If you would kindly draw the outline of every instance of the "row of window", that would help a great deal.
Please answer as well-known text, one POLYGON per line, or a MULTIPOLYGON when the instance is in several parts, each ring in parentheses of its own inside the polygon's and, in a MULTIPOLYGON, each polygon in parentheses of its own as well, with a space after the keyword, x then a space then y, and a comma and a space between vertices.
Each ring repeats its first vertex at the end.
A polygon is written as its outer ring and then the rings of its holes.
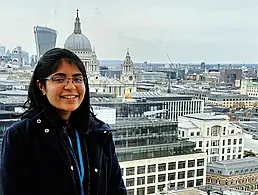
MULTIPOLYGON (((251 169, 246 168, 248 169, 235 170, 234 174, 232 170, 231 172, 230 170, 229 175, 236 174, 250 173, 254 172, 258 172, 258 167, 254 167, 256 168, 249 168, 251 169)), ((209 169, 210 174, 211 173, 215 173, 214 169, 209 169)), ((219 174, 222 174, 222 171, 221 170, 217 170, 218 175, 219 174)))
MULTIPOLYGON (((179 182, 177 182, 177 184, 173 182, 168 183, 167 186, 168 190, 179 189, 194 187, 194 180, 190 180, 186 182, 185 181, 179 182)), ((145 195, 147 191, 147 194, 154 194, 156 191, 156 186, 147 186, 149 187, 144 188, 146 187, 137 188, 136 190, 136 194, 139 195, 145 195)), ((165 190, 166 185, 164 184, 162 184, 157 186, 157 192, 161 192, 165 190)), ((200 186, 203 185, 203 179, 197 179, 196 182, 196 186, 200 186)), ((134 195, 135 191, 135 189, 128 189, 127 192, 128 195, 134 195)))
MULTIPOLYGON (((169 173, 167 174, 159 174, 156 178, 156 175, 152 175, 147 177, 147 181, 145 181, 145 177, 137 177, 137 185, 141 185, 155 183, 157 179, 157 182, 162 182, 166 181, 166 176, 169 182, 170 181, 176 180, 176 173, 169 173)), ((177 175, 177 179, 182 179, 196 177, 194 176, 199 177, 204 175, 204 169, 197 169, 197 171, 193 170, 183 171, 178 172, 177 175)), ((133 178, 130 178, 126 179, 126 187, 135 186, 135 179, 133 178)))
MULTIPOLYGON (((232 152, 233 153, 240 153, 242 152, 242 148, 244 147, 240 146, 239 146, 237 151, 237 147, 229 147, 225 149, 226 148, 222 148, 222 152, 221 154, 225 154, 227 152, 228 154, 232 152)), ((220 154, 220 153, 219 148, 212 148, 209 150, 210 149, 206 149, 206 153, 208 154, 220 154), (210 153, 209 152, 210 150, 210 153)))
MULTIPOLYGON (((202 159, 183 161, 173 162, 165 163, 161 163, 157 165, 155 164, 149 165, 146 167, 145 165, 141 166, 137 166, 137 174, 145 174, 146 172, 151 173, 156 172, 156 167, 158 172, 170 170, 181 169, 188 167, 188 168, 198 166, 196 167, 203 166, 204 166, 204 160, 202 157, 202 159), (146 169, 147 167, 147 171, 146 169)), ((126 176, 135 175, 135 167, 129 167, 127 168, 126 169, 126 176)), ((122 170, 123 172, 123 169, 122 170)))

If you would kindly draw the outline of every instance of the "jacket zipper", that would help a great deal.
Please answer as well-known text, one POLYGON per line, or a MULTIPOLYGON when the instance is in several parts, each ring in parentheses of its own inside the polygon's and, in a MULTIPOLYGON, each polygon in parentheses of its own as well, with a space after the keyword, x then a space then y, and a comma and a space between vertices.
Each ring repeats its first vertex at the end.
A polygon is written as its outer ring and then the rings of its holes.
MULTIPOLYGON (((107 139, 110 135, 112 130, 109 130, 106 136, 105 137, 103 144, 100 145, 100 154, 99 165, 100 165, 99 169, 98 182, 97 190, 97 194, 99 194, 100 181, 99 180, 100 180, 100 176, 102 171, 102 166, 101 164, 102 162, 103 148, 106 143, 107 139)), ((104 130, 102 131, 106 131, 108 130, 104 130)))
MULTIPOLYGON (((77 190, 75 179, 73 175, 74 174, 71 170, 71 167, 68 166, 68 169, 73 182, 74 189, 76 194, 74 195, 78 195, 77 190)), ((48 118, 48 116, 46 116, 48 119, 57 130, 59 135, 61 138, 63 145, 64 147, 66 144, 66 143, 59 129, 51 120, 51 119, 48 118)), ((65 150, 66 156, 67 154, 68 159, 70 159, 70 164, 71 162, 70 156, 67 150, 65 150)), ((68 146, 69 150, 70 150, 70 149, 68 146)), ((72 164, 71 166, 73 166, 72 164)))

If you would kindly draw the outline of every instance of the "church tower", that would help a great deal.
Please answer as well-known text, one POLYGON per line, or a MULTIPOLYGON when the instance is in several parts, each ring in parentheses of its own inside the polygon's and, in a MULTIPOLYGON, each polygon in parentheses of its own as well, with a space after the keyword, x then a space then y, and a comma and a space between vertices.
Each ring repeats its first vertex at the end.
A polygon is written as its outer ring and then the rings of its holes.
POLYGON ((88 77, 91 89, 91 91, 98 92, 100 91, 99 86, 100 86, 101 78, 100 72, 99 61, 97 58, 96 52, 94 46, 93 49, 90 59, 88 69, 88 77))
POLYGON ((133 68, 133 64, 129 51, 129 49, 127 49, 127 51, 123 65, 123 68, 121 76, 121 82, 124 83, 125 88, 124 90, 125 94, 128 93, 130 93, 136 91, 135 76, 134 78, 133 68))

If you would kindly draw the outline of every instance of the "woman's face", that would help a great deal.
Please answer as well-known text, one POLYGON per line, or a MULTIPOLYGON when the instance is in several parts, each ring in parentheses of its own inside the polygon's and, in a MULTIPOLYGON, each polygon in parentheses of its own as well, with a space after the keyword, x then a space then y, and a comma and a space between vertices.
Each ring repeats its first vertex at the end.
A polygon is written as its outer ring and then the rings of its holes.
POLYGON ((62 62, 59 69, 54 73, 50 75, 46 81, 46 87, 42 86, 44 85, 39 84, 39 86, 44 96, 45 95, 46 95, 50 104, 56 108, 60 115, 64 120, 68 120, 72 111, 76 110, 80 105, 82 102, 84 98, 85 92, 85 87, 84 82, 80 80, 83 76, 82 74, 76 66, 77 65, 72 65, 66 62, 67 61, 62 61, 62 62), (63 82, 61 81, 67 78, 69 78, 68 82, 62 83, 63 82), (76 78, 73 82, 71 78, 76 78))

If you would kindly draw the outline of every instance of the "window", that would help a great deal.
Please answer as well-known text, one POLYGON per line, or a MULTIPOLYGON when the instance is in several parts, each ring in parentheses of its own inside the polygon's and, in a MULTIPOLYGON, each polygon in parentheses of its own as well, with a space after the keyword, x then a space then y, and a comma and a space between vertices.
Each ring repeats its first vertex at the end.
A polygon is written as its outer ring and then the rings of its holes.
POLYGON ((205 169, 197 169, 197 176, 203 176, 204 170, 205 169))
POLYGON ((137 180, 137 185, 141 185, 145 184, 145 177, 138 177, 137 180))
POLYGON ((129 178, 131 179, 126 179, 126 185, 127 187, 134 186, 134 178, 129 178))
POLYGON ((223 140, 223 146, 225 146, 225 140, 223 140))
POLYGON ((158 164, 158 169, 159 173, 161 171, 166 171, 166 163, 161 163, 163 164, 158 164))
POLYGON ((191 181, 187 181, 187 188, 194 187, 194 180, 189 180, 191 181))
POLYGON ((168 175, 168 179, 169 181, 174 180, 175 180, 175 173, 169 173, 168 175))
POLYGON ((126 176, 133 175, 135 174, 135 170, 134 172, 135 168, 133 167, 128 167, 130 168, 126 168, 126 176))
POLYGON ((194 167, 195 165, 195 160, 188 160, 188 167, 194 167))
POLYGON ((204 158, 202 159, 198 159, 197 162, 197 166, 204 166, 204 158))
POLYGON ((156 165, 154 164, 152 165, 148 165, 148 173, 156 172, 156 165))
POLYGON ((137 195, 145 195, 145 188, 144 187, 142 188, 137 188, 137 195))
POLYGON ((207 130, 207 136, 210 136, 210 132, 208 127, 207 130))
POLYGON ((179 161, 178 164, 178 169, 186 168, 185 167, 186 162, 184 161, 179 161))
POLYGON ((233 144, 236 145, 237 143, 237 139, 234 139, 233 144))
POLYGON ((127 191, 127 195, 134 195, 134 189, 128 189, 127 191))
POLYGON ((198 136, 200 136, 200 132, 198 130, 197 135, 198 136))
POLYGON ((166 174, 162 174, 158 175, 158 182, 162 182, 166 180, 166 174))
POLYGON ((147 182, 148 184, 153 183, 155 183, 155 175, 151 175, 153 176, 148 176, 148 181, 147 182))
POLYGON ((242 144, 242 138, 239 139, 239 144, 242 144))
POLYGON ((137 174, 145 174, 145 166, 138 166, 137 169, 137 174))
POLYGON ((221 126, 216 125, 212 127, 211 128, 211 136, 218 136, 220 134, 221 126))
POLYGON ((182 172, 178 172, 178 179, 184 179, 185 177, 185 171, 180 171, 182 172))
POLYGON ((168 164, 168 170, 175 170, 176 168, 176 163, 175 162, 171 162, 169 163, 168 164))
POLYGON ((228 145, 231 145, 231 139, 228 139, 228 145))
POLYGON ((155 186, 151 186, 147 187, 147 194, 154 194, 155 192, 155 186))
POLYGON ((226 135, 226 127, 223 127, 223 135, 226 135))
POLYGON ((194 132, 191 132, 191 137, 194 136, 194 132))
POLYGON ((162 192, 162 191, 166 190, 163 188, 165 188, 165 184, 161 184, 163 185, 158 185, 158 191, 162 192))
POLYGON ((202 141, 199 141, 199 147, 202 147, 202 141))
POLYGON ((177 189, 181 189, 185 188, 185 182, 184 181, 182 182, 178 182, 177 187, 177 189))
POLYGON ((188 170, 187 174, 187 178, 195 177, 194 176, 194 170, 188 170))
POLYGON ((197 179, 196 182, 196 186, 200 186, 203 185, 203 179, 197 179))

